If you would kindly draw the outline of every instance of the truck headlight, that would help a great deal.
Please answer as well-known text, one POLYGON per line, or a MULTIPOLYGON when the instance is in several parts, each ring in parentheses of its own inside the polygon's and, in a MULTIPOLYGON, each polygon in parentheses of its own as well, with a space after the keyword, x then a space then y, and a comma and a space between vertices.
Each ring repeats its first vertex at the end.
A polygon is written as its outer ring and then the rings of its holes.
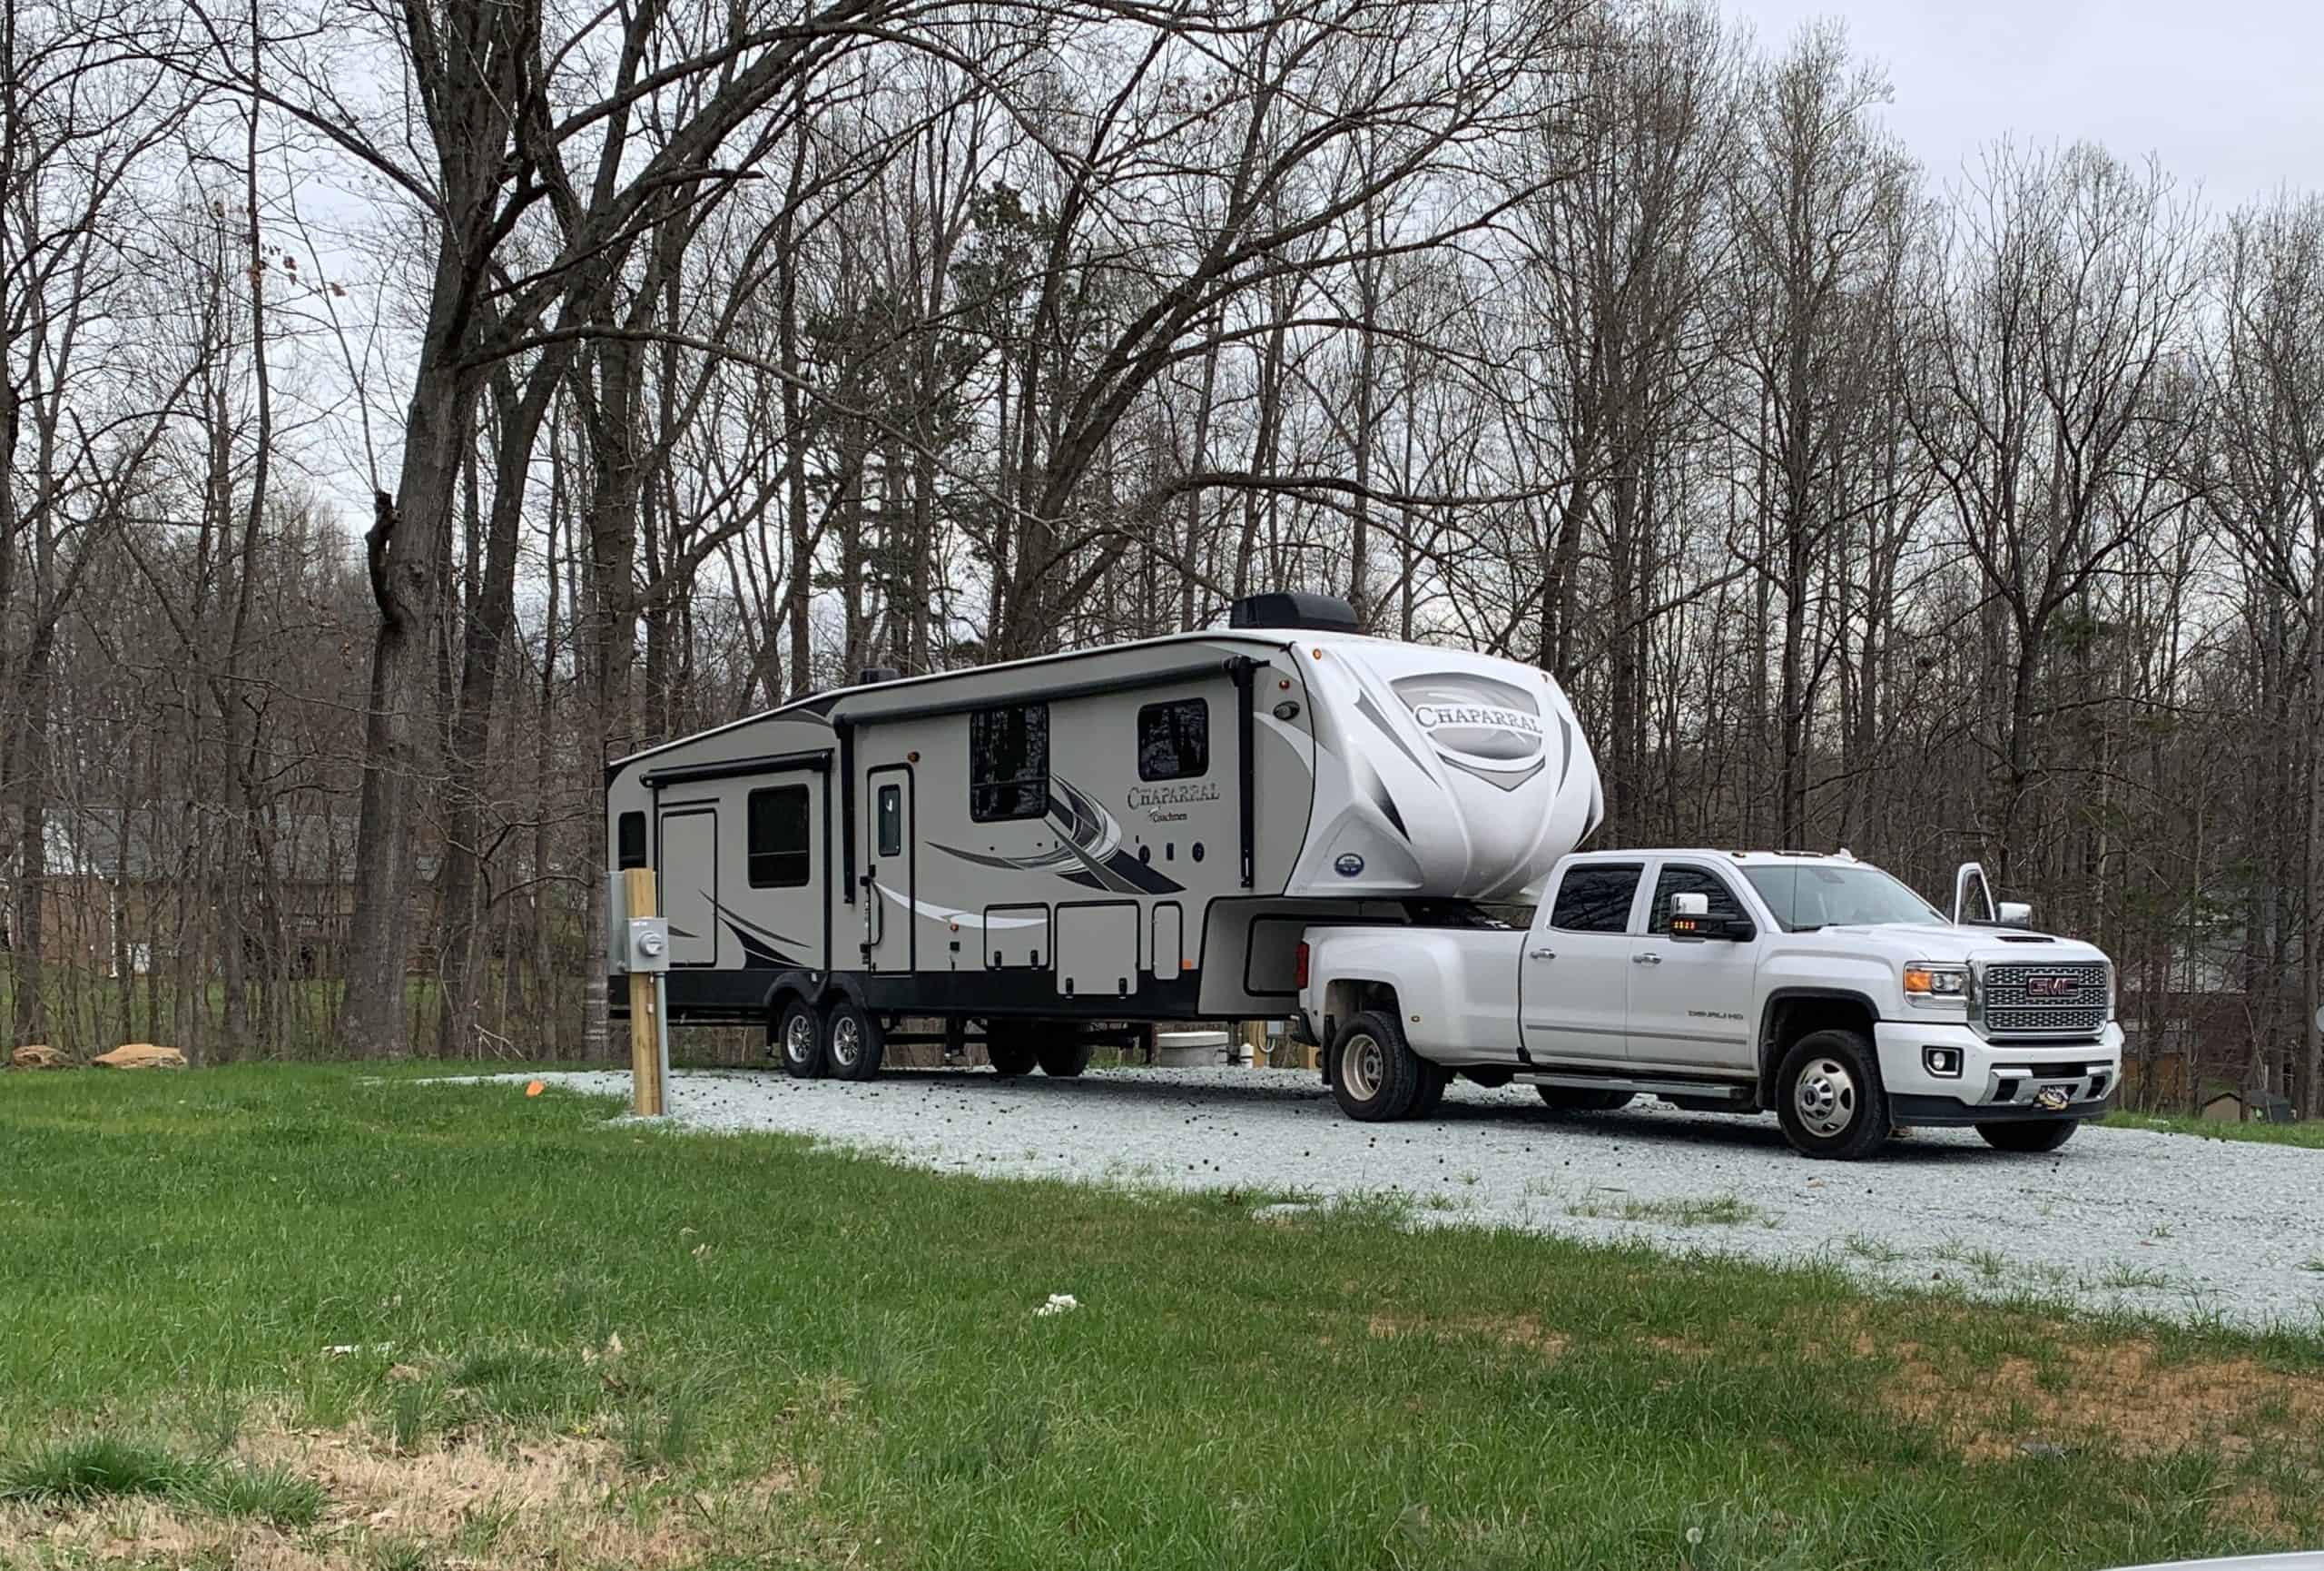
POLYGON ((1928 1005, 1966 1003, 1970 991, 1969 969, 1965 965, 1931 963, 1915 963, 1905 966, 1903 973, 1903 993, 1909 1003, 1928 1005))

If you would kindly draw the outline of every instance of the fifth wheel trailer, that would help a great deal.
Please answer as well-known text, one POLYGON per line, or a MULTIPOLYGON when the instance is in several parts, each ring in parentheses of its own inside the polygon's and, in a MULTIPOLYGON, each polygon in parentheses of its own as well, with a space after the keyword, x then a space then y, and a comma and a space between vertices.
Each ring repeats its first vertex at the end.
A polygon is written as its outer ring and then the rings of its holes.
POLYGON ((668 1015, 672 1023, 763 1023, 792 1073, 869 1077, 897 1017, 938 1018, 956 1033, 981 1022, 996 1068, 1078 1072, 1093 1023, 1287 1016, 1296 1008, 1296 945, 1313 922, 1411 921, 1426 902, 1515 899, 1593 829, 1602 814, 1599 773, 1565 696, 1543 671, 1497 657, 1361 636, 1345 605, 1318 596, 1268 595, 1236 603, 1226 628, 830 691, 617 760, 606 772, 609 865, 655 869, 669 928, 668 1015))

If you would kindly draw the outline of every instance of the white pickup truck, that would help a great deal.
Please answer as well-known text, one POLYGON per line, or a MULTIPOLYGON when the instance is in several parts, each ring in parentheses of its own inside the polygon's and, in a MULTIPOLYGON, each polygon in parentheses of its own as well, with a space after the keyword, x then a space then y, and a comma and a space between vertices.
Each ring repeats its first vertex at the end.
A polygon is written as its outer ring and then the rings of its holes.
POLYGON ((1852 1160, 1873 1152, 1900 1126, 1967 1124, 2004 1151, 2052 1151, 2109 1104, 2121 1075, 2122 1033, 2113 1019, 2113 967, 2096 947, 2024 930, 2025 908, 1994 904, 1981 869, 1962 867, 1950 918, 1893 877, 1848 855, 1647 849, 1575 854, 1555 865, 1530 929, 1506 925, 1469 906, 1426 913, 1409 924, 1311 927, 1298 955, 1300 1027, 1324 1048, 1323 1071, 1344 1111, 1355 1119, 1384 1121, 1433 1110, 1454 1073, 1488 1084, 1530 1082, 1553 1110, 1612 1111, 1646 1093, 1689 1109, 1777 1113, 1791 1143, 1807 1155, 1852 1160))

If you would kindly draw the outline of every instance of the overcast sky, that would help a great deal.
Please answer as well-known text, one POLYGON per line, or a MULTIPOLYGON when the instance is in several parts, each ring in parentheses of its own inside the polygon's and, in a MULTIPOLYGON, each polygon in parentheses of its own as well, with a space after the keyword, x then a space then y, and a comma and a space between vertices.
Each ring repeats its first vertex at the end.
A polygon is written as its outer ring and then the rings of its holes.
POLYGON ((2088 137, 2133 160, 2152 153, 2182 186, 2201 186, 2205 207, 2216 211, 2289 188, 2324 192, 2324 5, 2316 0, 1724 0, 1729 13, 1750 20, 1771 52, 1809 17, 1830 15, 1845 20, 1855 52, 1885 64, 1895 91, 1888 123, 1939 183, 1950 183, 1982 143, 2004 132, 2036 145, 2088 137))

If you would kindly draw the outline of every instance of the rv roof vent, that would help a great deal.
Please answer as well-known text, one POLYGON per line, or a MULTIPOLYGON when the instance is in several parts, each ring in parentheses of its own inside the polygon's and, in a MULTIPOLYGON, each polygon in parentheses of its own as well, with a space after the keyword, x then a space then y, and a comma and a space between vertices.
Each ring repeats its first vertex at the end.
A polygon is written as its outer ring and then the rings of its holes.
POLYGON ((900 680, 903 675, 900 668, 887 666, 875 666, 862 668, 859 671, 856 686, 865 687, 900 680))
POLYGON ((1230 628, 1297 628, 1351 633, 1361 632, 1361 627, 1350 604, 1335 597, 1303 591, 1279 591, 1251 596, 1233 602, 1228 612, 1230 628))

